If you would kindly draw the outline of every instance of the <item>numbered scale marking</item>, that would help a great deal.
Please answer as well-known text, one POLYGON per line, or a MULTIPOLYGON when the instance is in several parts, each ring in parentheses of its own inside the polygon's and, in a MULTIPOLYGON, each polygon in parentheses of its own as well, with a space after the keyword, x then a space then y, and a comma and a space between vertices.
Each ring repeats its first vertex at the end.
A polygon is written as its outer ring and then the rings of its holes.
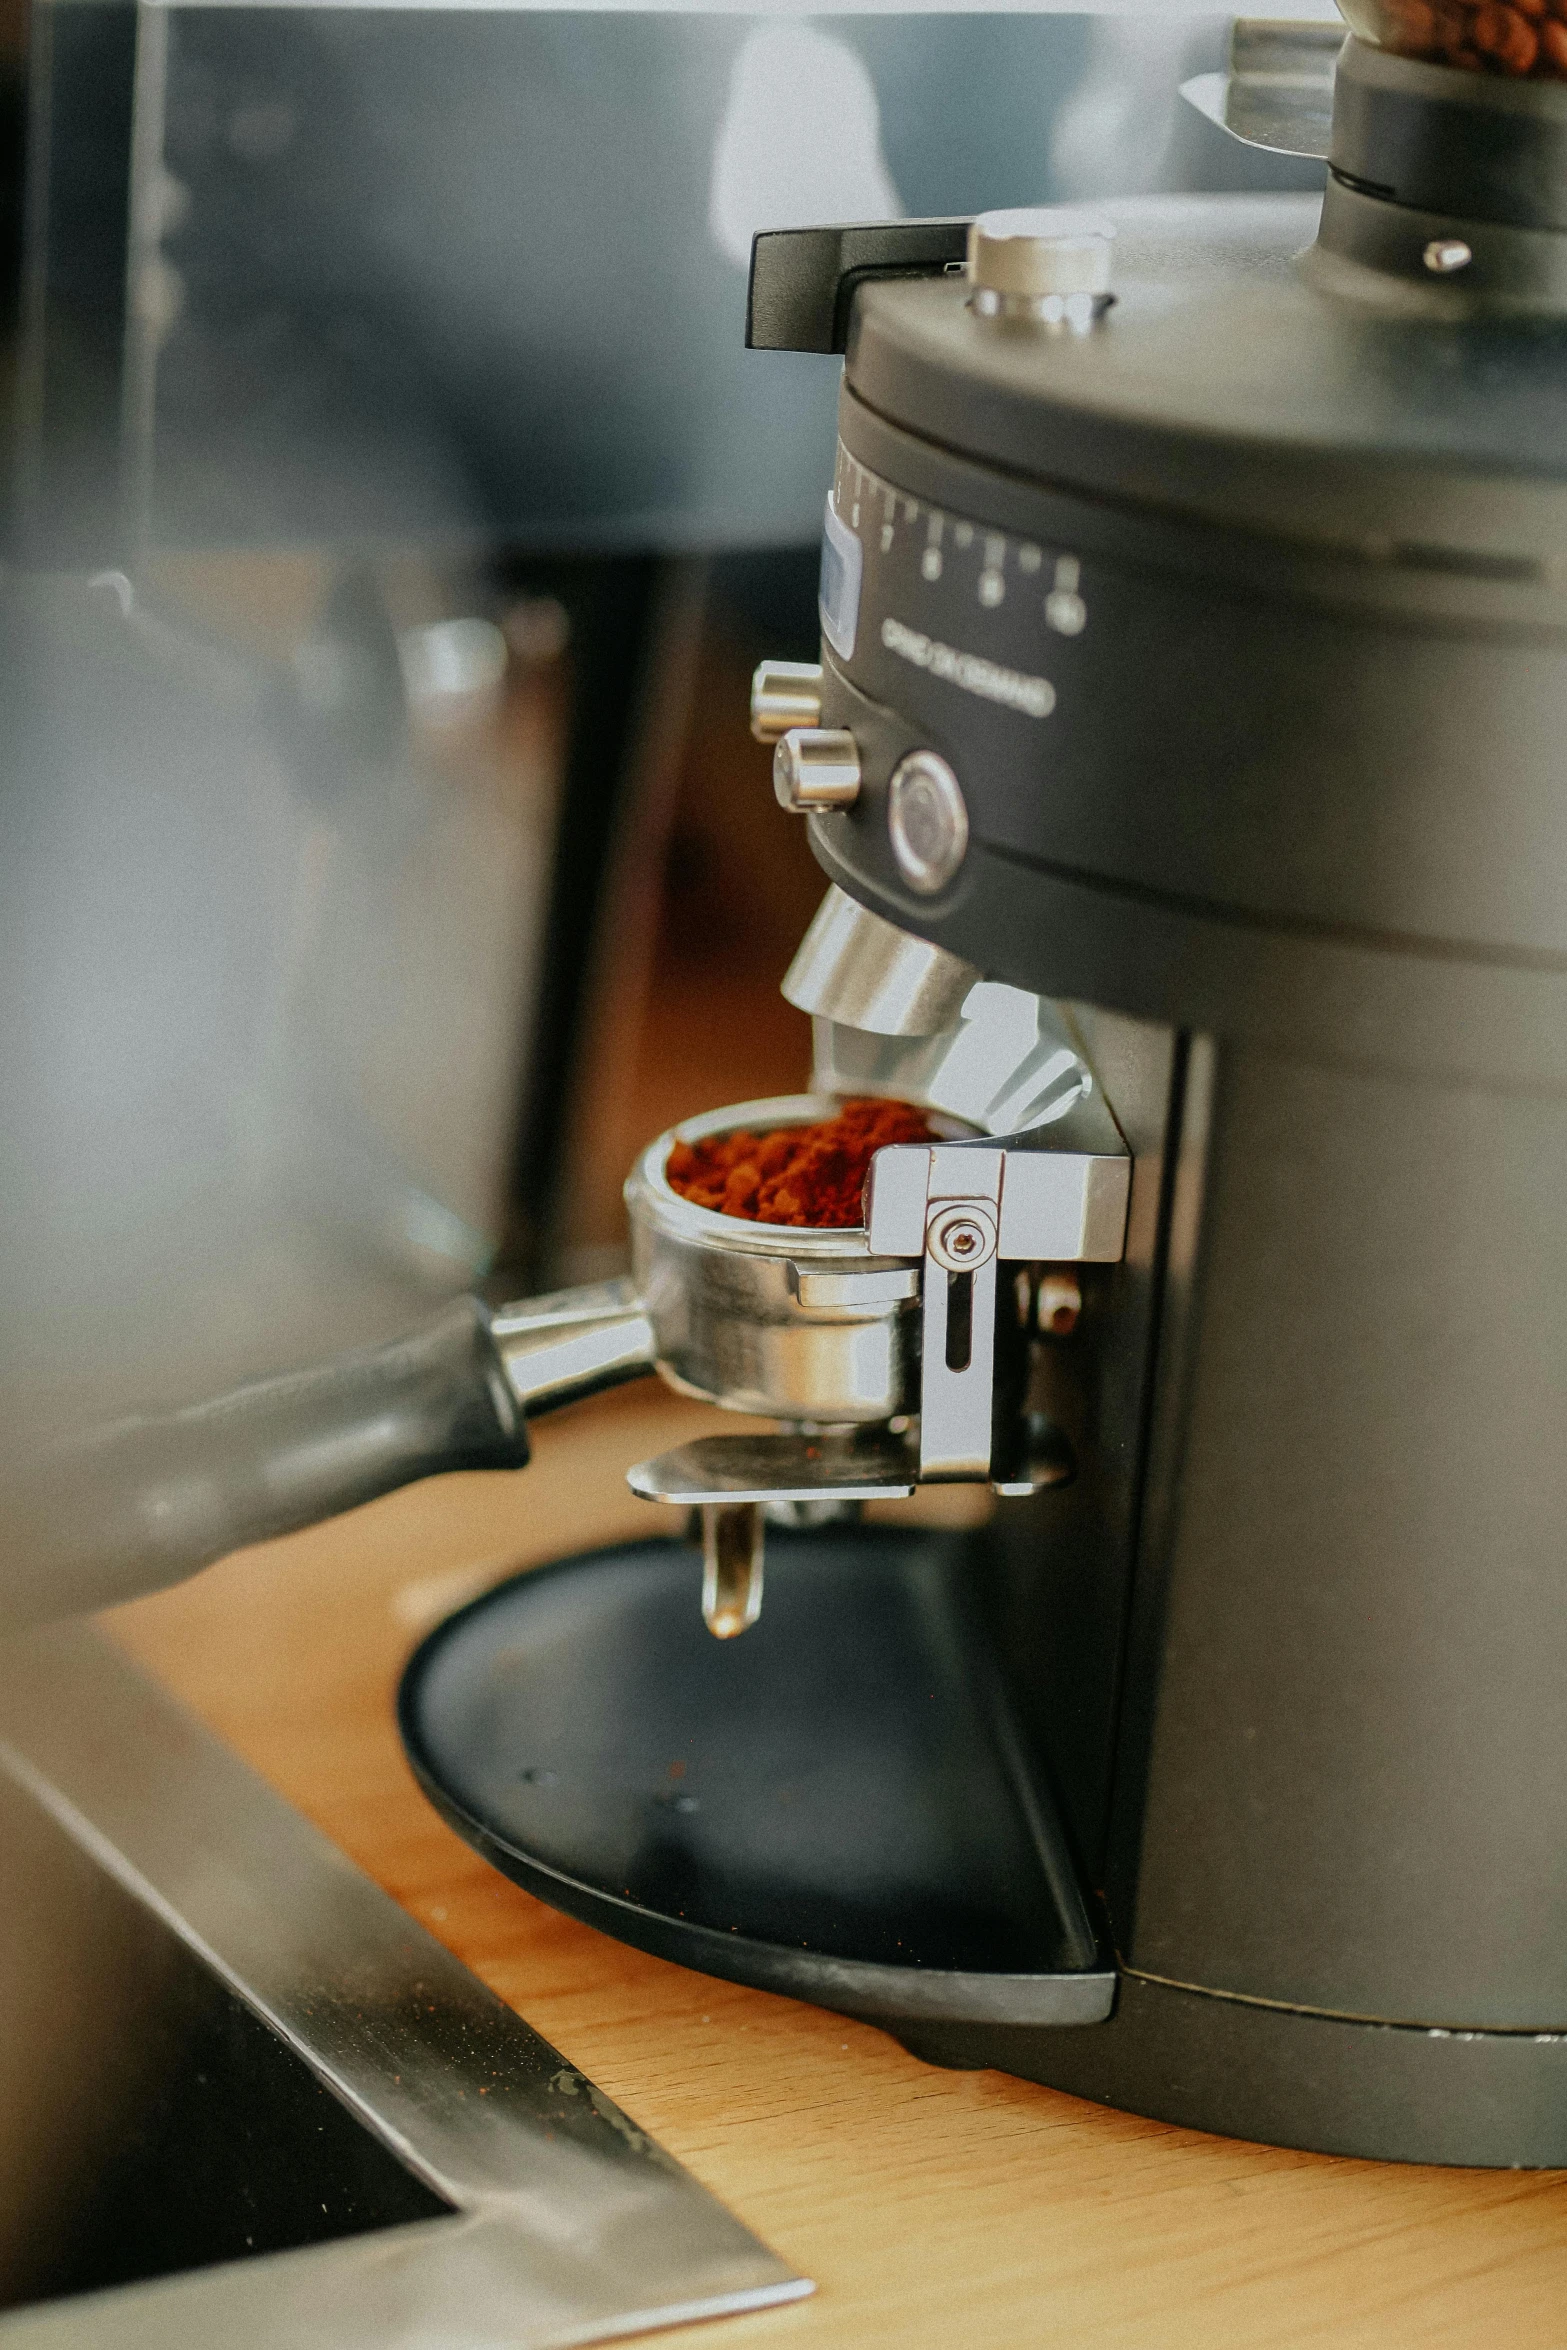
POLYGON ((1078 556, 1063 553, 1052 558, 1036 543, 1016 540, 915 499, 882 480, 839 444, 833 490, 834 510, 861 539, 875 536, 881 555, 891 555, 901 536, 914 536, 920 547, 919 572, 930 585, 943 579, 955 557, 965 558, 963 568, 972 571, 974 600, 982 610, 994 610, 1013 596, 1038 597, 1047 626, 1062 636, 1075 637, 1084 631, 1089 613, 1081 591, 1081 566, 1078 556))

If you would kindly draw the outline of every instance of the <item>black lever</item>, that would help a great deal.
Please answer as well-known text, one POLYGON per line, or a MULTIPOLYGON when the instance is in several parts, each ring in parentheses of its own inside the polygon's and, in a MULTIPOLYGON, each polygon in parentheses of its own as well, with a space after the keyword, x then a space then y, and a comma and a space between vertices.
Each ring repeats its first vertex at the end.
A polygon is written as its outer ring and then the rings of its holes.
POLYGON ((951 218, 844 225, 759 232, 753 240, 748 294, 746 348, 844 354, 853 295, 860 284, 871 280, 932 277, 956 273, 965 262, 970 219, 951 218))
POLYGON ((120 1420, 0 1477, 0 1516, 8 1541, 5 1576, 0 1582, 0 1623, 7 1631, 29 1621, 100 1605, 180 1579, 228 1551, 307 1526, 438 1471, 523 1467, 529 1459, 528 1435, 479 1301, 460 1297, 410 1336, 312 1369, 264 1378, 220 1398, 161 1416, 120 1420))

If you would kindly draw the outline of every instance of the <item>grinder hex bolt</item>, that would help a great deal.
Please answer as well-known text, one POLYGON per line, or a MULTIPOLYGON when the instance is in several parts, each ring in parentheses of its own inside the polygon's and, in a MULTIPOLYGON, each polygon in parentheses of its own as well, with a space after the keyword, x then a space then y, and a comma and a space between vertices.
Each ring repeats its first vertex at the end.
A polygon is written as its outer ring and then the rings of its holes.
POLYGON ((985 1202, 966 1201, 939 1208, 932 1215, 927 1229, 926 1244, 929 1255, 941 1268, 954 1273, 972 1273, 987 1264, 997 1251, 998 1227, 994 1210, 985 1202))

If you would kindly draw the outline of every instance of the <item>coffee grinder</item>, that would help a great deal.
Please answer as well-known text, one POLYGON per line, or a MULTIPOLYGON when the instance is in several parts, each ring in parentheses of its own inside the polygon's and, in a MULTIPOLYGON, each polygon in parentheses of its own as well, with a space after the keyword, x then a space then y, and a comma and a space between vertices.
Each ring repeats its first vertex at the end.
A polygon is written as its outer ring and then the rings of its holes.
POLYGON ((675 1531, 519 1576, 437 1630, 408 1667, 400 1716, 415 1771, 460 1832, 543 1897, 653 1951, 874 2020, 933 2063, 992 2067, 1173 2122, 1338 2153, 1499 2165, 1567 2163, 1567 1220, 1567 816, 1567 104, 1553 23, 1489 0, 1363 0, 1335 68, 1318 28, 1241 28, 1220 118, 1329 151, 1327 199, 1197 198, 763 235, 752 264, 751 343, 845 353, 839 444, 823 526, 820 667, 763 666, 754 717, 831 887, 785 986, 816 1023, 811 1092, 714 1113, 688 1133, 809 1120, 847 1093, 922 1104, 933 1139, 877 1154, 858 1228, 825 1233, 745 1223, 679 1197, 663 1136, 631 1177, 632 1276, 494 1314, 469 1298, 410 1339, 166 1416, 114 1421, 9 1466, 7 1621, 105 1602, 434 1470, 525 1463, 528 1416, 650 1369, 737 1412, 736 1428, 631 1471, 675 1531), (897 1497, 948 1482, 995 1489, 993 1515, 965 1531, 897 1523, 897 1497))
MULTIPOLYGON (((817 1019, 817 1086, 911 1093, 993 991, 1053 1022, 1092 1086, 1061 1122, 935 1152, 885 1254, 919 1270, 925 1391, 945 1384, 934 1162, 1002 1167, 1000 1228, 1018 1165, 1084 1204, 1092 1186, 1063 1129, 1090 1099, 1125 1145, 1124 1231, 1090 1246, 1030 1224, 1022 1311, 1004 1245, 993 1291, 1035 1357, 1014 1427, 1065 1474, 999 1501, 989 1529, 958 1538, 834 1524, 769 1537, 771 1589, 756 1627, 724 1647, 675 1634, 672 1569, 622 1553, 529 1576, 434 1636, 404 1694, 414 1758, 449 1816, 546 1897, 692 1962, 875 2017, 933 2062, 993 2067, 1179 2123, 1339 2153, 1493 2165, 1567 2161, 1567 1221, 1567 825, 1559 769, 1567 698, 1567 87, 1348 38, 1337 66, 1327 199, 1151 198, 1103 210, 763 235, 752 266, 751 343, 845 352, 839 447, 824 523, 821 672, 762 672, 757 718, 834 891, 789 986, 817 1019), (619 1842, 579 1783, 597 1765, 547 1672, 613 1724, 663 1706, 671 1734, 618 1780, 619 1842), (875 1004, 867 970, 903 951, 951 987, 924 1040, 875 1004), (1082 1303, 1070 1338, 1039 1334, 1040 1284, 1069 1274, 1082 1303)), ((712 1509, 691 1462, 643 1482, 712 1509)), ((874 1171, 865 1241, 880 1246, 882 1168, 874 1171)), ((813 1267, 790 1294, 836 1295, 813 1267)))

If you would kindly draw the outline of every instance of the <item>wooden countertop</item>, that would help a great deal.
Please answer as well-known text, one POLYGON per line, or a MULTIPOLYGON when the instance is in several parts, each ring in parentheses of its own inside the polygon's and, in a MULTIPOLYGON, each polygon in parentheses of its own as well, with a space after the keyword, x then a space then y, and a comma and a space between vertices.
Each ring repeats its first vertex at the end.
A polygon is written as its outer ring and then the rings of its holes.
POLYGON ((651 1513, 625 1493, 623 1468, 715 1417, 641 1386, 544 1424, 526 1474, 445 1478, 388 1498, 324 1528, 233 1557, 191 1584, 115 1612, 112 1631, 259 1771, 820 2288, 811 2301, 702 2329, 713 2350, 869 2350, 894 2343, 952 2350, 1059 2343, 1081 2350, 1412 2350, 1415 2345, 1558 2350, 1567 2342, 1567 2174, 1451 2172, 1314 2157, 1206 2137, 1115 2114, 1004 2076, 931 2070, 873 2028, 683 1971, 555 1914, 493 1872, 445 1827, 417 1792, 400 1756, 390 1699, 414 1639, 453 1607, 518 1566, 650 1528, 651 1513))

